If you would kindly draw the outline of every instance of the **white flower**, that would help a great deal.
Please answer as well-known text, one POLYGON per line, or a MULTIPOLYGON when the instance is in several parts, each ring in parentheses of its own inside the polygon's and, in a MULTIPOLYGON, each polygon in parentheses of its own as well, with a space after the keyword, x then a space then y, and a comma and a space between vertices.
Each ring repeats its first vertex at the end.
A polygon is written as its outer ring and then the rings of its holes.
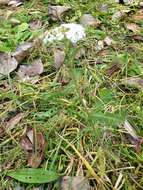
POLYGON ((72 42, 74 44, 76 43, 85 37, 86 35, 84 27, 82 25, 73 23, 69 23, 71 24, 63 24, 60 26, 50 30, 46 32, 45 36, 43 40, 43 41, 45 44, 49 42, 58 41, 62 40, 62 39, 66 38, 72 42))

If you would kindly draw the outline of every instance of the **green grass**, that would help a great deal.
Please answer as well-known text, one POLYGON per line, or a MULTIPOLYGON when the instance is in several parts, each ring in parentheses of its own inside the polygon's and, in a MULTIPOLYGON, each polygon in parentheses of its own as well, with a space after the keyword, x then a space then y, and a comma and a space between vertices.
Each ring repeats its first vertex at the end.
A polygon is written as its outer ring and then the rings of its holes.
MULTIPOLYGON (((82 173, 91 179, 91 183, 96 190, 96 182, 90 168, 101 178, 106 189, 112 189, 115 185, 120 173, 123 174, 124 183, 121 189, 126 190, 130 190, 143 189, 142 165, 143 161, 143 150, 139 153, 135 152, 121 126, 126 117, 135 128, 139 136, 143 136, 143 112, 142 108, 143 104, 142 98, 143 94, 142 88, 121 85, 121 79, 134 76, 143 76, 143 43, 132 40, 128 36, 132 34, 124 28, 124 22, 132 21, 130 17, 114 22, 111 19, 113 11, 124 7, 108 1, 109 7, 107 12, 103 13, 98 10, 99 5, 104 1, 93 2, 76 0, 70 1, 66 0, 52 1, 52 3, 68 4, 72 6, 72 13, 64 18, 66 22, 78 22, 80 16, 84 13, 90 13, 99 18, 102 22, 101 28, 87 28, 87 37, 84 41, 79 43, 77 47, 73 49, 71 44, 66 43, 66 57, 64 66, 58 71, 54 70, 52 66, 54 60, 52 54, 51 47, 35 47, 29 58, 25 61, 30 62, 37 56, 43 60, 45 70, 40 78, 40 82, 34 85, 25 83, 18 82, 14 73, 10 76, 0 81, 0 112, 1 128, 5 125, 6 120, 12 117, 17 110, 24 113, 24 118, 12 130, 0 137, 0 144, 1 188, 6 189, 14 188, 19 182, 15 180, 8 180, 5 175, 7 171, 27 167, 27 159, 25 153, 20 147, 19 142, 27 127, 32 127, 37 131, 42 131, 46 140, 46 146, 45 157, 39 168, 56 171, 60 174, 73 176, 82 173), (96 40, 103 40, 106 36, 110 36, 114 41, 113 47, 107 47, 105 54, 98 53, 95 48, 96 40), (121 70, 116 75, 109 77, 106 72, 114 62, 119 62, 121 66, 121 70), (86 51, 86 55, 78 60, 74 58, 77 52, 80 47, 85 47, 86 51), (4 89, 3 84, 4 81, 8 83, 9 89, 4 89), (67 85, 62 85, 61 80, 69 81, 67 85), (98 59, 102 60, 102 64, 94 64, 98 59), (129 51, 129 47, 136 48, 136 51, 129 51), (85 164, 84 159, 88 160, 89 166, 85 164), (9 161, 11 165, 8 168, 9 161)), ((13 51, 21 43, 34 38, 46 30, 46 27, 38 31, 31 31, 27 24, 34 19, 40 19, 50 27, 60 23, 48 23, 47 8, 49 0, 37 1, 33 0, 26 3, 15 12, 10 8, 4 7, 0 8, 3 12, 2 18, 4 19, 0 24, 0 52, 6 52, 13 51), (12 17, 20 20, 21 24, 13 27, 10 21, 10 17, 6 19, 6 14, 8 10, 13 11, 12 17)), ((38 185, 20 183, 26 189, 31 189, 38 185)), ((52 189, 58 189, 58 184, 55 182, 52 189)), ((98 190, 105 188, 98 186, 98 190)), ((135 12, 138 7, 134 7, 135 12)))

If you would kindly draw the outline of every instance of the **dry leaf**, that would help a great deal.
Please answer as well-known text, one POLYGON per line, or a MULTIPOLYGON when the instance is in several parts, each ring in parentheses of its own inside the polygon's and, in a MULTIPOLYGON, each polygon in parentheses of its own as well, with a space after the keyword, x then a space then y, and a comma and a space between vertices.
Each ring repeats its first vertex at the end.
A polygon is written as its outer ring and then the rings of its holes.
POLYGON ((9 74, 17 68, 18 64, 17 60, 10 54, 4 53, 0 53, 0 79, 3 75, 4 76, 9 74))
POLYGON ((116 63, 117 64, 113 64, 106 72, 109 77, 113 76, 113 75, 119 71, 120 71, 121 67, 120 65, 116 63))
POLYGON ((7 4, 11 1, 9 0, 0 0, 0 5, 9 5, 7 4))
POLYGON ((21 138, 20 143, 21 148, 26 151, 33 151, 33 145, 30 141, 27 136, 25 136, 21 138))
POLYGON ((35 83, 38 81, 40 73, 41 74, 42 74, 44 69, 43 66, 41 59, 37 59, 30 65, 20 65, 20 66, 18 70, 18 74, 17 72, 20 81, 24 82, 28 82, 35 83))
POLYGON ((136 21, 143 21, 143 9, 139 10, 136 14, 132 16, 132 19, 136 21))
POLYGON ((139 32, 140 28, 137 24, 133 23, 126 23, 125 25, 126 29, 127 29, 135 33, 139 32))
POLYGON ((67 10, 68 11, 72 8, 68 6, 55 6, 49 5, 48 8, 48 14, 52 21, 53 20, 54 21, 61 20, 61 17, 65 15, 66 12, 67 14, 67 10))
POLYGON ((8 4, 9 5, 13 7, 17 7, 23 4, 22 0, 10 0, 8 4))
POLYGON ((54 54, 54 67, 57 69, 59 69, 62 65, 64 62, 65 56, 65 52, 63 50, 59 49, 57 49, 57 48, 53 50, 54 54))
POLYGON ((109 37, 107 36, 104 40, 105 45, 110 46, 112 44, 113 40, 109 37))
POLYGON ((134 35, 130 36, 131 38, 137 41, 139 41, 143 42, 143 36, 139 35, 134 35))
POLYGON ((141 146, 143 143, 143 139, 140 139, 137 135, 134 129, 128 121, 126 120, 124 124, 124 127, 128 134, 128 138, 130 141, 134 146, 135 150, 139 153, 141 150, 141 146))
POLYGON ((45 145, 45 139, 42 133, 37 133, 35 136, 35 145, 34 149, 35 149, 30 155, 29 153, 28 160, 28 165, 34 168, 37 168, 41 163, 44 157, 45 145))
POLYGON ((32 144, 34 143, 34 133, 33 129, 29 129, 29 131, 28 129, 26 134, 32 144))
POLYGON ((15 26, 21 23, 20 22, 19 20, 15 18, 12 18, 9 20, 12 25, 15 26))
POLYGON ((138 137, 135 131, 128 121, 126 120, 124 124, 124 127, 125 129, 128 133, 129 134, 135 139, 138 140, 138 137))
POLYGON ((42 26, 42 22, 39 20, 33 20, 35 21, 31 21, 29 24, 31 30, 36 30, 41 28, 42 26))
POLYGON ((28 165, 34 168, 37 168, 41 163, 44 157, 45 145, 45 140, 44 136, 41 132, 37 133, 36 132, 34 129, 28 129, 26 133, 21 139, 20 143, 21 147, 25 152, 26 150, 27 155, 28 165))
POLYGON ((123 83, 121 84, 132 86, 138 88, 143 88, 143 79, 142 79, 138 77, 128 77, 130 78, 122 79, 121 83, 123 83))
POLYGON ((28 55, 29 51, 34 45, 34 44, 30 42, 25 42, 27 43, 24 43, 17 47, 16 51, 12 53, 12 54, 18 62, 19 63, 28 55))
POLYGON ((84 177, 80 176, 72 177, 68 176, 64 176, 62 179, 61 184, 61 190, 91 190, 91 186, 89 185, 89 181, 84 177))
POLYGON ((86 14, 82 15, 82 17, 80 19, 80 24, 84 26, 85 27, 91 26, 92 27, 98 27, 101 23, 101 21, 100 21, 94 17, 90 14, 86 14))
POLYGON ((9 130, 13 128, 19 123, 23 116, 23 113, 19 113, 13 117, 8 121, 7 122, 5 128, 7 130, 9 130))
POLYGON ((128 13, 131 11, 129 9, 125 9, 125 10, 116 11, 112 16, 112 18, 114 21, 118 20, 122 18, 128 13))
POLYGON ((85 56, 86 54, 86 50, 83 46, 82 48, 80 48, 77 52, 75 56, 76 59, 79 59, 85 56))

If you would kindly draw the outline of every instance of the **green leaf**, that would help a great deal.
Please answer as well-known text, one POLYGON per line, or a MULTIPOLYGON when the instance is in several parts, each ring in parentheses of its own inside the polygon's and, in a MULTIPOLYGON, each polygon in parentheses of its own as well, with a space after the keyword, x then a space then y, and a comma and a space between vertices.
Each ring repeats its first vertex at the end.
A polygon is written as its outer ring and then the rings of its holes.
POLYGON ((37 169, 27 168, 22 168, 24 169, 20 169, 13 171, 8 172, 7 175, 19 181, 26 183, 46 183, 57 180, 59 176, 58 174, 52 171, 45 170, 41 168, 37 169))
POLYGON ((106 113, 94 111, 93 111, 89 114, 88 118, 90 122, 91 121, 95 123, 95 122, 99 123, 113 126, 118 125, 125 121, 125 117, 124 114, 111 113, 107 112, 109 113, 106 112, 106 113))
POLYGON ((27 30, 29 27, 30 26, 26 23, 22 23, 22 24, 18 26, 18 32, 22 32, 27 30))

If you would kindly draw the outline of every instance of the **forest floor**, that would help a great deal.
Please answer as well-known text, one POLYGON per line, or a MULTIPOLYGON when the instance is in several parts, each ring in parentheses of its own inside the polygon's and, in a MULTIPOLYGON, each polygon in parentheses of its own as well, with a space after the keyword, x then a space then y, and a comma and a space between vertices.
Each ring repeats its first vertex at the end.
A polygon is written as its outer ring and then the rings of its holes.
MULTIPOLYGON (((66 190, 70 189, 60 179, 64 176, 72 176, 71 180, 76 176, 83 176, 90 184, 90 189, 137 190, 143 189, 143 156, 142 141, 143 131, 143 6, 143 2, 139 1, 128 5, 124 4, 120 4, 114 0, 83 1, 77 0, 57 0, 53 1, 43 0, 31 0, 24 1, 22 5, 14 8, 9 5, 0 5, 0 61, 8 65, 17 64, 13 53, 19 45, 29 42, 30 43, 36 40, 46 31, 52 28, 59 26, 63 23, 80 23, 80 18, 85 14, 91 14, 96 19, 92 22, 84 20, 86 36, 76 44, 71 43, 65 39, 61 41, 44 44, 37 40, 32 49, 20 50, 20 59, 16 68, 6 68, 6 72, 11 69, 4 77, 2 72, 5 71, 1 66, 0 72, 0 119, 0 164, 1 178, 0 185, 1 189, 9 190, 13 189, 17 190, 46 189, 58 190, 59 189, 66 190), (70 6, 70 10, 59 14, 57 18, 53 19, 51 15, 48 15, 48 8, 49 4, 56 5, 70 6), (18 78, 19 69, 23 72, 22 68, 26 68, 25 75, 29 78, 22 81, 18 78), (30 66, 36 60, 38 64, 34 67, 30 66)), ((77 188, 77 182, 72 182, 74 186, 73 190, 88 190, 85 184, 83 188, 77 188)))

